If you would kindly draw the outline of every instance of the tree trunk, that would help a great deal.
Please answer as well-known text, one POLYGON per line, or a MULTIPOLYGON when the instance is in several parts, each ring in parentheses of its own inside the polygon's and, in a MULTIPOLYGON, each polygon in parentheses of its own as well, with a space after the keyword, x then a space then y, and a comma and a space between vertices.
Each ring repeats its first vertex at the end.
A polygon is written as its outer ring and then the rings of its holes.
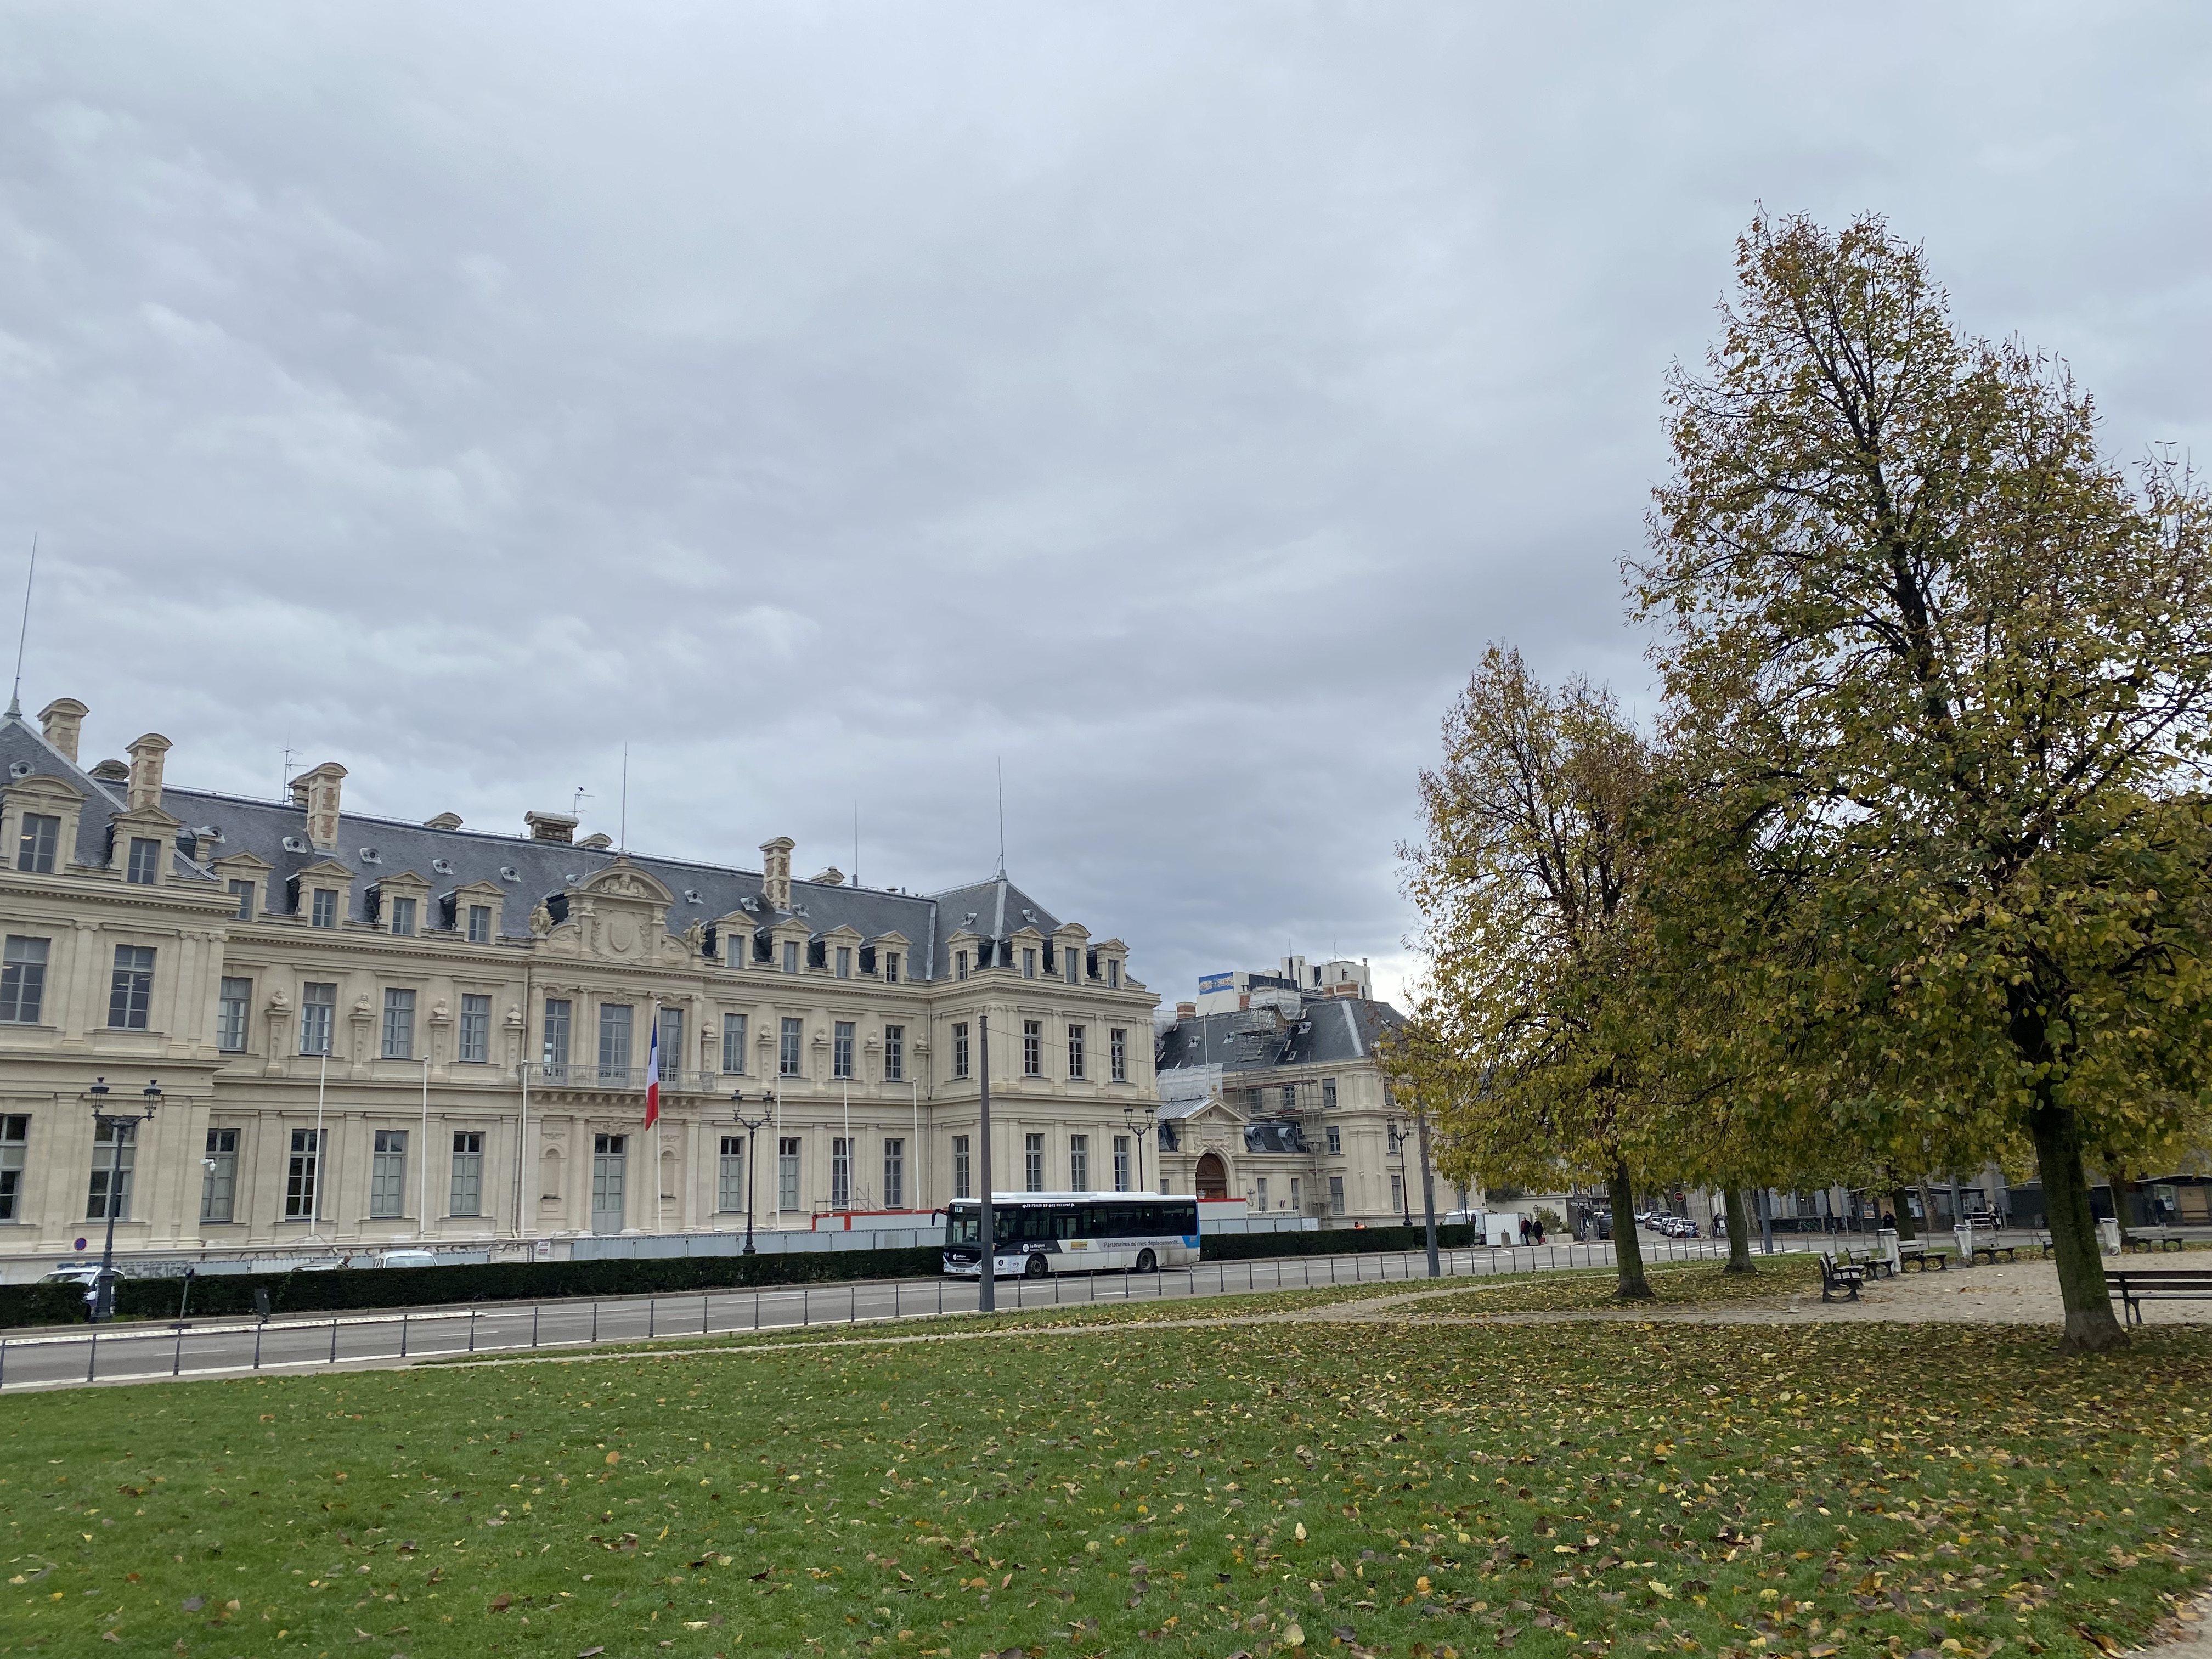
POLYGON ((2126 1334, 2114 1315, 2097 1239, 2078 1121, 2073 1111, 2045 1102, 2029 1111, 2028 1124, 2036 1148, 2050 1233, 2064 1310, 2063 1347, 2077 1352, 2098 1352, 2120 1346, 2126 1334))
POLYGON ((1632 1185, 1626 1164, 1615 1164, 1608 1184, 1613 1221, 1613 1241, 1619 1275, 1618 1297, 1623 1299, 1650 1299, 1654 1296, 1646 1279, 1637 1229, 1632 1185))
POLYGON ((1753 1192, 1748 1188, 1732 1190, 1728 1194, 1726 1216, 1729 1252, 1723 1273, 1729 1274, 1749 1274, 1756 1272, 1751 1255, 1751 1236, 1753 1192))
POLYGON ((1898 1233, 1900 1242, 1913 1242, 1918 1237, 1917 1224, 1912 1217, 1910 1189, 1898 1187, 1891 1194, 1893 1203, 1898 1233))

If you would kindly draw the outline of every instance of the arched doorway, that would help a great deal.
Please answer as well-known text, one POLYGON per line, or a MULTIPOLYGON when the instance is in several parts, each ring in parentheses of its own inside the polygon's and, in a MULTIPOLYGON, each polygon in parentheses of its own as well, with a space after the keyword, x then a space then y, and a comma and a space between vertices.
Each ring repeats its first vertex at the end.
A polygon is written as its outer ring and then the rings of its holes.
POLYGON ((1220 1200, 1228 1198, 1228 1180, 1225 1164, 1218 1154, 1209 1152, 1201 1156, 1196 1165, 1196 1196, 1201 1200, 1220 1200))

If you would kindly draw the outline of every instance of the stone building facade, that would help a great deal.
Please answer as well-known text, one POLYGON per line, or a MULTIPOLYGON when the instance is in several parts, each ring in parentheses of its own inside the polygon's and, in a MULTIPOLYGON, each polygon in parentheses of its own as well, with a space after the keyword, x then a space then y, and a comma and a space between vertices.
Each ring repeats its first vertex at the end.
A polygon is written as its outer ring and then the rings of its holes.
POLYGON ((822 1211, 930 1209, 975 1190, 981 1022, 990 1020, 995 1186, 1001 1191, 1132 1184, 1135 1130, 1155 1103, 1151 992, 1128 975, 1127 946, 1051 914, 1004 877, 928 896, 850 886, 836 870, 795 880, 788 838, 765 842, 759 872, 623 853, 560 813, 530 812, 520 836, 479 833, 448 813, 416 823, 348 811, 338 764, 302 773, 283 803, 179 788, 166 782, 167 738, 141 737, 125 762, 79 764, 83 704, 61 698, 33 726, 11 708, 0 733, 0 1261, 52 1262, 105 1229, 112 1142, 95 1139, 91 1089, 105 1079, 111 1109, 160 1088, 155 1115, 128 1136, 115 1206, 121 1252, 252 1254, 744 1227, 748 1194, 757 1227, 806 1226, 822 1211), (643 1126, 654 1033, 659 1033, 660 1123, 643 1126), (750 1170, 738 1113, 758 1120, 750 1170))
MULTIPOLYGON (((1201 1002, 1182 1003, 1157 1042, 1162 1104, 1159 1164, 1174 1191, 1246 1200, 1252 1212, 1316 1218, 1323 1226, 1397 1222, 1422 1212, 1418 1144, 1397 1139, 1414 1126, 1397 1107, 1375 1053, 1377 1041, 1403 1020, 1395 1009, 1365 994, 1364 974, 1334 975, 1325 984, 1287 965, 1283 975, 1245 975, 1230 1008, 1200 1014, 1201 1002)), ((1454 1201, 1449 1189, 1438 1183, 1440 1213, 1454 1201)))

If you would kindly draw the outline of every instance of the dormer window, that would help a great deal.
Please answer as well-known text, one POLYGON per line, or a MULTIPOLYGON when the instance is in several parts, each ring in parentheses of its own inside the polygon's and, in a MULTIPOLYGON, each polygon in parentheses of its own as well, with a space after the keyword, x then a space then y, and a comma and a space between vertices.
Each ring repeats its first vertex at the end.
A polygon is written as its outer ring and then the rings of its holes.
POLYGON ((22 818, 16 868, 33 872, 54 873, 62 819, 57 816, 26 813, 22 818))
POLYGON ((800 972, 799 942, 795 939, 787 939, 782 942, 781 970, 787 975, 797 975, 800 972))
POLYGON ((1109 957, 1106 965, 1109 988, 1116 989, 1121 988, 1121 964, 1118 959, 1109 957))
POLYGON ((901 957, 899 952, 884 952, 882 957, 884 979, 886 983, 898 983, 900 979, 901 957))
POLYGON ((390 932, 395 937, 413 937, 416 931, 416 900, 411 897, 395 896, 391 902, 390 932))
POLYGON ((836 948, 835 954, 835 975, 838 979, 847 979, 852 977, 853 952, 850 947, 842 946, 836 948))
POLYGON ((334 889, 319 888, 312 890, 311 898, 310 921, 312 927, 334 929, 338 926, 337 906, 338 893, 334 889))
POLYGON ((1035 948, 1024 947, 1021 954, 1023 978, 1033 980, 1037 977, 1037 951, 1035 948))
POLYGON ((1078 951, 1069 949, 1062 951, 1065 981, 1071 986, 1079 983, 1081 963, 1081 956, 1078 951))
POLYGON ((956 953, 955 963, 955 975, 957 980, 964 981, 969 977, 970 959, 969 951, 963 950, 956 953))
POLYGON ((487 904, 471 904, 467 908, 466 935, 468 943, 480 945, 491 943, 492 908, 487 904))
POLYGON ((156 840, 145 837, 132 837, 130 843, 125 879, 131 884, 149 885, 158 884, 160 877, 160 859, 162 843, 156 840))

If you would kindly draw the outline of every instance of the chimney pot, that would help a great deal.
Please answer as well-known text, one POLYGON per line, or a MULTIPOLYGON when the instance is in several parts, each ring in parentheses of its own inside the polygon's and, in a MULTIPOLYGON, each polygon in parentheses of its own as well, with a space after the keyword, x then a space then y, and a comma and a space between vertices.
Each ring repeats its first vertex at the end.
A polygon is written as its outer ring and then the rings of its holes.
POLYGON ((51 702, 40 713, 40 716, 45 738, 73 764, 77 763, 82 722, 88 711, 87 706, 74 698, 62 697, 51 702))
POLYGON ((173 745, 168 738, 155 732, 143 735, 128 746, 131 757, 126 800, 129 810, 146 808, 161 809, 162 794, 164 757, 173 745))
POLYGON ((786 913, 791 909, 791 855, 796 844, 790 837, 780 836, 761 845, 763 864, 763 895, 773 912, 786 913))
POLYGON ((556 813, 530 811, 524 815, 533 841, 566 844, 573 843, 574 831, 580 821, 576 817, 556 813))

